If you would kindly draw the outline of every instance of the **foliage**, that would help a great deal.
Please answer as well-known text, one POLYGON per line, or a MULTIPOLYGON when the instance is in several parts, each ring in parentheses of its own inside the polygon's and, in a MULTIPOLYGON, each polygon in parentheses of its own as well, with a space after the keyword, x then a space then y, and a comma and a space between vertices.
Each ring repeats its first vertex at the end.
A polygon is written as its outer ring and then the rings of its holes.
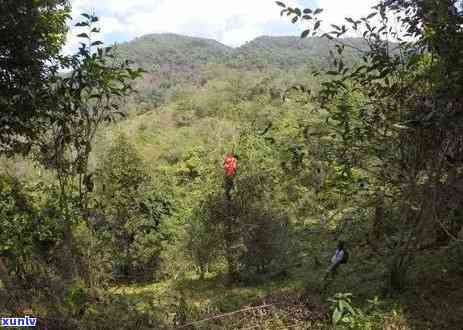
POLYGON ((60 215, 54 187, 42 184, 35 186, 26 181, 21 181, 16 178, 6 175, 0 175, 1 211, 0 215, 2 231, 1 258, 2 267, 0 271, 3 284, 6 288, 18 287, 20 290, 27 287, 32 288, 43 285, 49 285, 52 279, 50 276, 59 269, 60 256, 57 252, 63 238, 63 224, 54 220, 60 215))
POLYGON ((380 301, 376 296, 373 300, 368 300, 369 305, 364 312, 359 308, 354 307, 352 301, 352 294, 348 293, 337 293, 334 298, 329 300, 332 304, 333 313, 332 316, 332 322, 336 329, 359 329, 357 330, 383 329, 384 317, 379 309, 380 301))
POLYGON ((161 221, 164 215, 169 213, 170 205, 155 189, 141 159, 134 148, 122 134, 114 142, 113 146, 109 148, 103 162, 98 170, 96 205, 104 210, 105 222, 96 224, 101 234, 110 233, 114 268, 116 277, 141 278, 152 275, 159 263, 159 254, 162 248, 162 242, 167 239, 167 232, 161 232, 161 221))
MULTIPOLYGON (((48 328, 98 328, 104 322, 112 329, 120 328, 120 322, 131 328, 193 327, 200 329, 255 328, 276 329, 331 328, 324 293, 318 290, 337 239, 345 241, 352 256, 330 288, 330 292, 355 292, 358 302, 349 294, 337 294, 332 302, 334 327, 353 329, 459 328, 462 314, 458 312, 461 249, 460 192, 461 186, 459 113, 461 88, 461 12, 452 10, 452 2, 394 1, 381 2, 369 16, 330 27, 328 34, 322 34, 321 9, 290 8, 280 1, 277 5, 294 22, 309 23, 300 40, 296 37, 261 37, 233 50, 214 41, 167 34, 145 36, 109 50, 93 39, 98 18, 87 14, 79 26, 89 30, 79 36, 83 42, 76 56, 55 56, 63 35, 59 32, 42 48, 48 61, 34 100, 41 100, 44 117, 31 116, 30 125, 39 132, 33 140, 33 158, 11 158, 0 176, 0 277, 0 308, 9 313, 39 315, 48 328), (224 194, 223 155, 230 153, 238 155, 238 169, 229 194, 224 194), (400 293, 394 300, 368 302, 365 298, 388 292, 400 293), (244 283, 225 282, 227 272, 244 283), (392 17, 399 19, 398 30, 391 29, 392 17), (150 72, 141 77, 140 65, 150 72), (356 30, 362 38, 352 38, 356 30)), ((19 114, 20 107, 12 104, 7 114, 19 114)), ((20 140, 29 143, 27 129, 20 140)), ((4 147, 14 152, 9 139, 4 147)), ((33 79, 26 89, 39 85, 33 79)), ((61 20, 49 18, 58 25, 61 20)))
POLYGON ((448 252, 448 259, 451 270, 461 273, 463 273, 463 265, 461 256, 463 255, 463 245, 461 241, 453 241, 448 247, 449 251, 448 252))
POLYGON ((50 82, 50 75, 56 74, 54 64, 58 60, 60 50, 64 43, 67 30, 66 21, 69 17, 69 1, 65 0, 43 1, 8 0, 1 2, 0 7, 1 16, 0 21, 0 68, 0 106, 1 110, 0 117, 0 152, 11 154, 17 152, 27 153, 30 148, 30 142, 39 135, 46 125, 46 114, 47 88, 50 82))
MULTIPOLYGON (((5 286, 10 286, 14 282, 10 275, 14 274, 14 279, 19 282, 24 275, 21 269, 21 260, 24 260, 24 256, 29 257, 34 247, 34 242, 32 234, 32 229, 30 225, 36 211, 34 207, 30 202, 24 188, 20 182, 13 178, 2 175, 0 178, 0 200, 1 208, 0 215, 2 231, 1 232, 1 251, 0 256, 6 260, 6 266, 2 261, 1 279, 5 286)), ((40 234, 40 229, 36 233, 40 234)))
MULTIPOLYGON (((384 223, 384 216, 380 216, 382 207, 375 196, 386 195, 380 202, 387 205, 392 216, 399 218, 394 230, 386 236, 383 244, 390 253, 386 258, 390 273, 387 277, 390 289, 402 289, 405 284, 404 279, 415 252, 423 246, 435 244, 439 241, 447 241, 458 232, 459 226, 451 228, 451 198, 445 202, 436 196, 449 196, 448 192, 460 185, 454 174, 460 165, 452 161, 455 153, 459 153, 459 118, 454 112, 459 106, 461 72, 455 66, 460 61, 453 57, 461 52, 461 14, 455 7, 455 1, 436 2, 386 1, 375 6, 371 14, 358 20, 347 18, 344 25, 332 25, 334 30, 321 35, 331 40, 355 32, 361 32, 367 47, 361 50, 346 39, 336 39, 337 54, 332 61, 336 70, 324 71, 334 79, 322 83, 322 90, 311 100, 319 103, 322 108, 329 108, 339 95, 359 93, 364 100, 355 108, 342 107, 344 114, 330 113, 330 120, 340 123, 333 129, 342 132, 341 149, 345 155, 350 154, 357 160, 354 167, 368 172, 374 193, 368 198, 376 209, 375 227, 384 223), (357 66, 347 66, 343 55, 346 49, 356 49, 364 64, 357 66), (397 17, 398 28, 392 28, 391 16, 397 17), (441 81, 448 81, 450 88, 441 86, 441 81), (356 123, 357 131, 352 130, 351 123, 356 123), (355 131, 354 139, 348 137, 355 131), (442 229, 447 237, 442 239, 442 229)), ((301 35, 305 38, 310 33, 318 36, 321 22, 316 15, 302 16, 302 10, 297 8, 285 8, 294 21, 301 19, 313 25, 310 31, 301 35)), ((308 13, 321 11, 306 9, 308 13)), ((350 181, 352 175, 347 173, 350 181)))
MULTIPOLYGON (((276 73, 282 78, 289 73, 299 76, 300 80, 305 78, 301 71, 308 68, 317 69, 326 66, 331 66, 331 57, 328 52, 333 48, 331 42, 321 38, 313 38, 305 40, 301 40, 296 37, 259 37, 237 48, 232 48, 213 40, 198 38, 167 33, 165 34, 152 34, 143 36, 117 46, 114 51, 122 58, 132 61, 145 70, 145 75, 137 80, 136 87, 139 92, 134 98, 135 102, 143 104, 142 108, 148 110, 152 107, 157 107, 167 104, 178 94, 190 90, 194 86, 192 99, 197 91, 210 81, 217 77, 217 71, 220 70, 220 76, 224 75, 224 69, 231 75, 232 69, 241 74, 245 71, 267 71, 276 73)), ((346 50, 346 63, 353 64, 358 63, 358 58, 355 53, 346 50)), ((361 39, 353 38, 351 42, 361 49, 366 46, 361 39)), ((280 84, 277 89, 286 89, 290 84, 280 84)), ((239 80, 239 83, 246 83, 246 80, 239 80)))
POLYGON ((48 118, 49 122, 46 129, 39 138, 34 141, 36 159, 47 168, 54 170, 56 174, 60 191, 59 198, 62 221, 64 225, 64 243, 63 247, 67 262, 63 268, 65 277, 69 279, 76 273, 72 264, 72 253, 73 245, 72 238, 73 214, 78 210, 85 214, 87 208, 88 200, 87 196, 92 186, 91 177, 88 172, 88 164, 93 141, 97 131, 105 121, 111 121, 120 113, 117 99, 128 95, 131 91, 131 81, 140 75, 141 71, 130 68, 128 62, 118 63, 114 56, 108 53, 111 48, 99 48, 102 42, 92 40, 92 35, 100 31, 94 26, 99 18, 83 13, 85 20, 76 24, 88 28, 88 33, 83 33, 78 36, 87 42, 82 42, 77 54, 61 58, 56 68, 60 67, 71 70, 67 75, 60 75, 55 72, 50 78, 47 93, 48 118))
POLYGON ((188 222, 187 232, 188 234, 186 250, 194 262, 199 268, 201 278, 204 278, 209 266, 213 264, 224 249, 220 227, 214 224, 214 219, 208 217, 207 203, 204 203, 202 206, 195 209, 188 222))
MULTIPOLYGON (((234 278, 251 279, 267 274, 274 275, 284 270, 292 260, 290 256, 294 244, 291 244, 291 225, 283 212, 272 206, 273 198, 268 198, 276 191, 271 183, 272 175, 269 168, 265 169, 264 161, 264 155, 250 148, 259 138, 243 135, 239 150, 238 175, 234 183, 234 188, 229 202, 221 189, 213 192, 204 200, 193 214, 190 229, 190 247, 201 269, 218 253, 227 260, 229 271, 234 278)), ((271 152, 270 148, 266 151, 271 152)))

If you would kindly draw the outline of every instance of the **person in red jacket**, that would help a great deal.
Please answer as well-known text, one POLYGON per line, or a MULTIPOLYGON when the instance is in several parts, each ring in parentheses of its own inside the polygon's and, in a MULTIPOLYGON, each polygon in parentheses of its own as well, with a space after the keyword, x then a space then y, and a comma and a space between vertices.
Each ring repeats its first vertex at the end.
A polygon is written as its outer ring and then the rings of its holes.
POLYGON ((229 154, 224 157, 224 161, 223 166, 225 174, 224 184, 226 195, 228 200, 230 200, 230 192, 233 187, 233 178, 235 177, 237 169, 237 163, 238 157, 233 154, 229 154))
POLYGON ((225 175, 228 177, 234 177, 236 173, 237 167, 237 159, 235 155, 226 155, 224 158, 224 162, 223 166, 224 166, 225 175))

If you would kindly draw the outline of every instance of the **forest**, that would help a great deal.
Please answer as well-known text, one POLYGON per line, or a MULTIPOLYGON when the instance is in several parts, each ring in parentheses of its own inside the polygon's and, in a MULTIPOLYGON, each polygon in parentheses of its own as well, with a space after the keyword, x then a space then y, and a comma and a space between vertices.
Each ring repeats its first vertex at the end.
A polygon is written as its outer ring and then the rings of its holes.
POLYGON ((304 24, 301 36, 261 36, 235 49, 210 39, 167 33, 146 35, 109 47, 99 40, 99 17, 85 12, 78 19, 80 46, 73 55, 63 55, 72 10, 69 0, 1 0, 0 5, 0 316, 3 326, 21 327, 16 318, 36 318, 39 330, 153 329, 157 330, 308 329, 410 330, 463 329, 463 156, 463 2, 455 0, 378 0, 367 17, 346 17, 344 21, 327 26, 320 17, 324 8, 296 8, 282 1, 272 2, 276 17, 287 17, 287 24, 304 24))

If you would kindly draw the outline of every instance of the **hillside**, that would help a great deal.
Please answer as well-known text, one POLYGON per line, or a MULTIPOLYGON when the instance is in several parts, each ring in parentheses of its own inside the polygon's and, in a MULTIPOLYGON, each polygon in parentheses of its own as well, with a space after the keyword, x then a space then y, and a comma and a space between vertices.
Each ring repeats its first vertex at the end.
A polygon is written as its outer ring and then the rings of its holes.
MULTIPOLYGON (((165 34, 152 34, 140 37, 132 41, 118 45, 118 51, 122 56, 133 61, 139 66, 148 71, 174 71, 178 69, 193 69, 205 64, 221 64, 232 65, 241 64, 245 66, 267 66, 288 69, 294 66, 298 67, 310 64, 319 66, 328 64, 329 52, 335 43, 324 38, 314 38, 302 39, 292 36, 285 37, 261 36, 237 48, 232 48, 211 39, 184 36, 170 33, 165 34)), ((347 38, 343 42, 361 49, 365 47, 361 39, 347 38)), ((346 48, 347 58, 355 53, 354 49, 346 48)))
MULTIPOLYGON (((326 68, 331 62, 329 53, 334 47, 334 43, 324 38, 317 38, 301 39, 297 37, 275 37, 265 36, 259 37, 238 48, 232 48, 210 39, 191 37, 168 33, 169 34, 150 34, 122 44, 117 47, 118 51, 121 56, 134 62, 136 66, 140 67, 147 71, 143 79, 138 85, 141 97, 141 101, 160 105, 178 88, 186 85, 203 86, 209 78, 205 66, 218 65, 251 71, 265 70, 270 71, 280 70, 295 72, 302 68, 308 67, 315 68, 326 68)), ((356 61, 355 50, 346 46, 345 55, 347 64, 351 64, 356 61)), ((364 47, 360 39, 344 39, 345 43, 358 48, 364 47)))
POLYGON ((199 85, 203 83, 204 77, 202 68, 208 64, 224 64, 234 50, 214 40, 184 36, 170 33, 164 34, 152 34, 143 36, 117 46, 117 52, 123 58, 133 61, 135 66, 142 68, 147 72, 137 86, 139 93, 140 101, 157 105, 164 103, 174 89, 185 84, 192 85, 199 85))
MULTIPOLYGON (((0 29, 0 269, 0 313, 3 326, 30 326, 50 330, 259 330, 462 330, 463 318, 463 145, 463 14, 452 1, 381 1, 368 16, 335 28, 349 34, 363 31, 363 40, 263 36, 235 49, 212 40, 163 33, 144 36, 108 50, 93 38, 100 19, 93 14, 83 14, 76 30, 67 28, 68 16, 84 6, 67 7, 68 0, 34 1, 3 1, 0 29), (74 55, 65 56, 68 33, 80 30, 84 42, 74 55), (386 38, 410 42, 383 43, 386 38), (345 49, 343 63, 336 55, 345 49)), ((235 29, 264 22, 265 5, 219 7, 170 0, 175 8, 132 1, 99 7, 106 18, 122 24, 150 20, 159 27, 164 16, 176 30, 194 22, 203 33, 216 34, 219 10, 233 19, 220 21, 235 29), (183 14, 192 14, 196 20, 184 20, 183 14), (197 22, 199 10, 205 17, 197 22)), ((293 23, 301 19, 314 20, 315 35, 325 33, 317 15, 325 9, 291 8, 278 1, 293 23)), ((338 14, 347 15, 346 8, 338 7, 338 14)), ((269 25, 279 29, 280 25, 272 19, 269 25)))
POLYGON ((163 34, 152 34, 143 36, 118 46, 118 50, 121 55, 133 61, 138 65, 147 71, 151 71, 181 68, 192 68, 199 65, 214 63, 224 63, 233 52, 233 49, 214 40, 194 37, 184 36, 171 33, 165 33, 163 34))
MULTIPOLYGON (((329 52, 334 48, 334 42, 324 38, 315 38, 301 39, 298 37, 281 37, 263 36, 257 38, 250 42, 235 50, 234 59, 238 59, 247 64, 253 64, 258 67, 274 67, 286 70, 299 68, 306 65, 316 68, 325 67, 331 64, 329 52)), ((343 40, 345 44, 351 45, 358 48, 364 48, 365 44, 359 39, 352 38, 343 40)), ((344 54, 349 62, 354 62, 355 51, 347 47, 344 54)))

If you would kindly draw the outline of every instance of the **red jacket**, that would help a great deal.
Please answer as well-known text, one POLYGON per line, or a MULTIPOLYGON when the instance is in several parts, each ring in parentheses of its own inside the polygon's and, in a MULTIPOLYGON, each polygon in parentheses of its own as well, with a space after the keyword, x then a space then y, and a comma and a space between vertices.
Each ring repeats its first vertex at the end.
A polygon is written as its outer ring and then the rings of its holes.
POLYGON ((224 169, 226 176, 231 177, 235 175, 236 174, 237 166, 237 162, 236 158, 229 156, 225 156, 224 161, 224 169))

